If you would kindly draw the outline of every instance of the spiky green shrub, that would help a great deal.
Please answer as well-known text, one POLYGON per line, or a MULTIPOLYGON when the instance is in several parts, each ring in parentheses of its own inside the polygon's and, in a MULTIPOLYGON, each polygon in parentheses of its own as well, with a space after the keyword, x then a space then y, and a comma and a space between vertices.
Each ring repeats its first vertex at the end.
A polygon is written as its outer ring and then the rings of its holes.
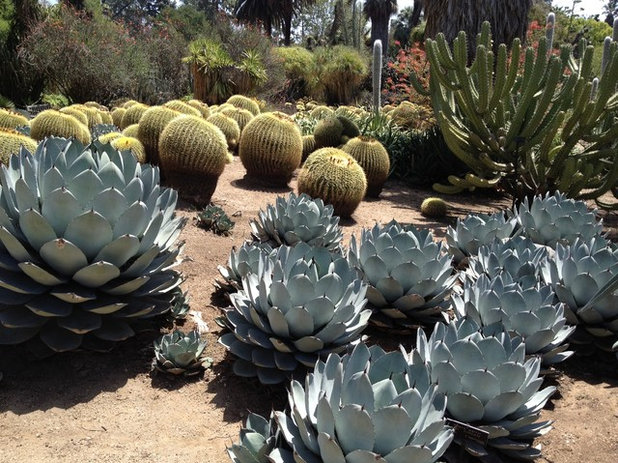
POLYGON ((331 104, 341 103, 346 104, 350 103, 359 91, 362 83, 368 74, 367 59, 360 54, 356 49, 342 45, 331 47, 319 47, 314 52, 316 67, 316 79, 313 83, 312 95, 321 100, 331 104))
POLYGON ((219 342, 238 358, 234 364, 234 371, 237 375, 251 377, 257 376, 262 383, 280 383, 302 366, 311 368, 319 358, 333 352, 340 352, 359 340, 360 334, 366 326, 370 313, 365 307, 366 286, 342 256, 332 253, 328 249, 312 247, 303 242, 293 247, 282 246, 267 256, 261 255, 257 273, 248 273, 242 280, 243 289, 231 295, 232 307, 225 309, 225 317, 221 322, 231 331, 220 337, 219 342))
POLYGON ((181 276, 174 270, 180 251, 174 244, 186 220, 174 216, 177 192, 159 186, 158 168, 139 164, 131 154, 118 152, 109 146, 86 149, 80 142, 48 137, 33 155, 23 149, 1 173, 3 188, 0 192, 2 259, 13 264, 2 267, 0 279, 3 285, 0 315, 0 344, 14 344, 37 338, 51 351, 65 351, 80 348, 106 350, 134 334, 131 324, 142 318, 150 318, 168 311, 173 297, 172 290, 181 282, 181 276))

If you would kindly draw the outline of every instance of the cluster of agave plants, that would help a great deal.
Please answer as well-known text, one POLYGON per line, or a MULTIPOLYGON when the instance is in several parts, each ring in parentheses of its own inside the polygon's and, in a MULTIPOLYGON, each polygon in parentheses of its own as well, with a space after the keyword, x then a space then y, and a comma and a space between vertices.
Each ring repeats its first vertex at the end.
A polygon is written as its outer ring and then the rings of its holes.
MULTIPOLYGON (((218 341, 235 356, 234 373, 270 384, 288 383, 289 410, 264 418, 252 414, 241 432, 241 442, 228 449, 234 462, 434 462, 459 449, 474 457, 534 459, 541 454, 531 441, 551 429, 551 423, 539 421, 540 412, 556 388, 542 386, 544 373, 571 355, 567 342, 618 351, 618 248, 602 235, 602 225, 584 203, 556 194, 525 201, 511 211, 469 216, 447 230, 446 242, 438 242, 430 231, 393 222, 366 229, 344 246, 343 233, 332 206, 304 194, 278 198, 251 222, 251 239, 232 251, 217 286, 228 293, 230 303, 218 321, 226 330, 218 341), (370 323, 384 330, 400 330, 417 336, 415 349, 390 352, 362 343, 362 333, 370 323)), ((76 140, 48 138, 32 154, 23 148, 0 172, 0 345, 28 342, 42 354, 84 348, 104 351, 132 335, 140 321, 161 315, 187 316, 188 296, 179 289, 183 277, 175 268, 181 261, 182 244, 175 243, 186 220, 175 216, 176 192, 160 185, 158 168, 140 163, 130 154, 99 143, 86 147, 76 140)), ((177 374, 195 375, 210 359, 204 359, 205 344, 197 331, 186 334, 175 331, 155 342, 154 369, 177 374)))

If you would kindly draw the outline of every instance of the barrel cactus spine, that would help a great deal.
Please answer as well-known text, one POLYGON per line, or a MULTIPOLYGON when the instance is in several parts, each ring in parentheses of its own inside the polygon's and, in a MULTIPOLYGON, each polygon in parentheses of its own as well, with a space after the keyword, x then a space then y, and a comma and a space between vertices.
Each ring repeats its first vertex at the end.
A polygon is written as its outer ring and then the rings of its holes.
POLYGON ((180 115, 167 124, 159 138, 159 159, 163 172, 170 184, 179 188, 180 193, 192 198, 197 203, 201 205, 208 204, 216 187, 218 180, 227 162, 227 144, 223 134, 218 128, 201 117, 185 115, 180 115))
POLYGON ((361 202, 366 193, 367 183, 365 173, 357 161, 348 154, 336 148, 322 148, 309 155, 299 173, 297 186, 299 194, 305 193, 314 198, 320 198, 327 204, 331 204, 334 209, 334 214, 344 218, 350 217, 361 202))
POLYGON ((259 114, 249 122, 241 134, 239 149, 239 155, 248 176, 272 185, 287 185, 291 178, 295 169, 300 165, 302 154, 302 138, 300 130, 296 123, 286 114, 277 112, 259 114))
POLYGON ((203 118, 206 119, 211 115, 211 111, 208 105, 205 103, 201 101, 196 99, 193 99, 188 101, 185 103, 196 109, 201 113, 203 118))

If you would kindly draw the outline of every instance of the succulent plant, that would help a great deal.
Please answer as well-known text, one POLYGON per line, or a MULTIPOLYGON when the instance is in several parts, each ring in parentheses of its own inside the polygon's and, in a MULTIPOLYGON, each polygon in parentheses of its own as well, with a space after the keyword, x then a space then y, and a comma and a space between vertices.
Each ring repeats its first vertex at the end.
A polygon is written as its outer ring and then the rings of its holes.
POLYGON ((101 137, 107 134, 112 133, 119 133, 119 128, 113 124, 99 124, 94 126, 91 131, 91 135, 93 140, 101 137))
POLYGON ((227 162, 227 144, 224 135, 218 128, 201 117, 185 115, 179 115, 165 126, 160 135, 158 149, 160 165, 167 180, 171 185, 177 186, 181 194, 187 195, 199 204, 208 204, 216 187, 219 177, 223 171, 227 162))
POLYGON ((34 152, 39 144, 37 142, 28 136, 20 134, 16 131, 9 129, 0 128, 0 163, 4 164, 8 164, 12 155, 18 154, 22 146, 31 152, 34 152))
POLYGON ((114 342, 133 336, 131 325, 134 321, 159 315, 169 310, 172 298, 172 291, 181 281, 180 274, 173 270, 182 247, 173 247, 186 219, 175 217, 176 191, 159 186, 158 168, 139 164, 131 154, 118 152, 105 144, 100 152, 94 145, 87 150, 80 142, 48 137, 33 155, 23 149, 0 174, 3 186, 0 195, 0 238, 2 242, 1 259, 4 263, 0 271, 0 344, 15 344, 37 337, 53 351, 67 351, 81 347, 102 350, 111 348, 114 342))
POLYGON ((381 462, 400 463, 423 462, 429 463, 437 461, 447 449, 453 438, 452 429, 445 426, 444 415, 446 405, 444 396, 436 392, 436 386, 416 380, 420 376, 429 377, 424 365, 408 365, 405 355, 398 351, 386 353, 379 347, 359 344, 351 353, 342 357, 332 353, 326 360, 317 362, 314 372, 307 376, 304 386, 298 381, 292 381, 288 395, 290 413, 276 412, 276 419, 283 437, 292 450, 280 448, 270 453, 271 461, 286 463, 303 462, 381 462))
POLYGON ((206 119, 207 118, 211 115, 211 112, 209 106, 205 103, 201 101, 196 99, 193 99, 186 102, 187 105, 191 106, 196 109, 201 113, 202 117, 206 119))
POLYGON ((135 123, 137 124, 132 124, 126 127, 122 130, 122 135, 126 137, 137 138, 138 138, 139 130, 139 124, 135 123))
POLYGON ((179 112, 167 107, 161 106, 154 106, 147 109, 142 116, 138 125, 138 131, 137 138, 141 141, 145 148, 148 161, 157 165, 159 164, 159 138, 167 124, 181 114, 179 112))
POLYGON ((195 330, 187 333, 177 330, 162 336, 157 340, 153 342, 155 355, 152 364, 152 369, 166 373, 177 375, 191 376, 199 374, 203 369, 209 367, 212 362, 211 358, 203 358, 204 350, 207 344, 206 340, 202 340, 200 334, 195 330))
POLYGON ((222 289, 227 292, 233 292, 242 289, 242 279, 249 273, 257 273, 262 256, 266 256, 274 249, 267 243, 247 242, 237 249, 233 247, 228 260, 228 264, 226 267, 218 266, 219 272, 225 281, 215 281, 215 286, 222 289))
POLYGON ((496 240, 488 245, 483 245, 478 248, 477 254, 469 259, 468 266, 463 276, 468 279, 474 281, 481 275, 487 275, 490 279, 508 272, 512 279, 526 287, 536 284, 541 278, 541 268, 544 262, 548 257, 547 247, 536 245, 531 239, 521 236, 515 236, 503 241, 496 240))
POLYGON ((602 233, 602 223, 596 218, 596 211, 590 211, 584 201, 567 198, 564 194, 557 192, 553 195, 536 196, 530 204, 527 198, 514 210, 514 216, 517 220, 517 224, 523 235, 528 237, 536 243, 555 248, 558 242, 563 244, 572 243, 578 236, 588 240, 602 233))
POLYGON ((239 125, 234 119, 222 113, 216 113, 207 118, 207 121, 215 125, 222 131, 226 138, 229 151, 235 151, 237 147, 240 138, 241 132, 239 125))
POLYGON ((238 108, 250 111, 254 116, 255 116, 261 113, 259 105, 255 100, 247 97, 243 95, 234 95, 229 97, 226 103, 238 108))
POLYGON ((384 184, 388 177, 390 170, 390 159, 387 151, 379 141, 371 137, 357 136, 349 140, 341 149, 351 155, 359 164, 363 169, 366 175, 367 181, 367 196, 374 197, 378 197, 382 190, 384 184))
POLYGON ((422 330, 418 329, 417 348, 411 354, 412 365, 429 365, 431 382, 437 385, 438 391, 447 395, 447 417, 471 425, 489 433, 487 445, 483 446, 471 440, 456 437, 455 441, 473 455, 480 457, 491 455, 499 458, 499 454, 519 460, 533 460, 541 455, 540 449, 532 446, 531 441, 551 429, 551 421, 537 421, 546 402, 557 388, 551 386, 539 391, 543 381, 539 374, 541 362, 539 358, 525 359, 525 346, 519 337, 512 338, 500 323, 480 329, 475 322, 465 317, 447 324, 437 323, 429 340, 422 330))
POLYGON ((117 137, 110 141, 110 145, 115 149, 119 151, 127 151, 131 153, 140 163, 146 162, 146 154, 145 149, 141 142, 136 138, 128 136, 120 136, 122 137, 117 137))
POLYGON ((255 178, 267 183, 275 185, 288 184, 295 170, 300 164, 302 156, 302 138, 300 130, 294 121, 284 113, 273 112, 260 114, 252 119, 245 127, 240 137, 239 150, 239 155, 243 165, 247 171, 247 176, 255 178))
POLYGON ((304 193, 297 196, 291 192, 288 197, 277 197, 274 206, 269 204, 264 211, 260 210, 257 221, 253 219, 250 223, 253 240, 269 244, 273 247, 284 245, 294 246, 301 241, 313 246, 324 247, 332 251, 340 249, 343 233, 339 225, 339 217, 333 215, 333 207, 325 204, 321 199, 313 199, 304 193))
POLYGON ((456 278, 451 268, 451 257, 444 252, 442 244, 434 241, 432 233, 428 230, 419 230, 413 227, 403 227, 394 220, 383 226, 376 224, 372 229, 363 229, 358 244, 354 235, 350 240, 348 258, 351 264, 360 269, 369 285, 366 296, 375 312, 371 319, 376 325, 389 327, 396 325, 406 327, 421 323, 431 323, 447 319, 448 297, 456 278))
POLYGON ((365 308, 366 302, 365 296, 366 286, 344 258, 325 249, 312 247, 305 243, 300 243, 293 247, 282 246, 265 257, 261 255, 257 273, 247 273, 242 282, 242 290, 230 296, 233 306, 225 310, 225 319, 221 321, 232 331, 220 337, 219 342, 239 358, 234 365, 234 372, 241 376, 257 376, 262 383, 278 383, 283 381, 302 365, 312 368, 319 357, 334 352, 340 352, 359 340, 361 331, 366 327, 371 311, 365 308))
POLYGON ((188 292, 183 292, 180 288, 176 288, 173 293, 172 304, 170 310, 169 315, 172 319, 181 320, 185 319, 190 310, 189 299, 188 292))
POLYGON ((443 199, 434 197, 429 197, 424 199, 421 205, 420 210, 421 214, 427 217, 432 218, 440 218, 445 216, 447 212, 447 204, 443 199))
POLYGON ((304 162, 310 154, 316 150, 316 144, 315 139, 313 135, 304 135, 302 138, 303 147, 302 156, 302 162, 304 162))
POLYGON ((320 198, 327 204, 331 204, 334 210, 334 214, 344 218, 350 217, 359 205, 366 193, 367 185, 365 173, 356 160, 343 151, 336 148, 322 148, 315 151, 308 157, 299 173, 297 185, 299 194, 305 193, 314 198, 320 198))
POLYGON ((128 107, 126 112, 123 115, 121 123, 119 127, 122 129, 134 124, 138 124, 141 118, 145 112, 149 107, 147 105, 140 103, 135 103, 128 107))
POLYGON ((166 102, 163 106, 171 109, 180 113, 198 117, 203 117, 202 112, 197 108, 187 103, 180 100, 171 100, 166 102))
MULTIPOLYGON (((69 106, 58 109, 61 113, 73 116, 73 117, 86 126, 90 123, 88 117, 85 112, 81 110, 77 107, 72 106, 69 106)), ((102 125, 102 119, 100 123, 96 125, 102 125)), ((97 136, 93 135, 93 138, 97 136)))
POLYGON ((542 269, 543 280, 552 286, 559 300, 566 304, 565 314, 569 323, 580 325, 582 329, 577 330, 572 339, 574 343, 588 343, 593 342, 599 347, 607 351, 616 350, 617 346, 612 349, 612 345, 618 338, 618 290, 600 292, 618 273, 618 248, 603 237, 598 236, 588 240, 579 237, 570 245, 557 244, 554 259, 546 261, 542 269))
POLYGON ((261 416, 256 414, 250 413, 246 421, 245 425, 240 432, 240 443, 233 445, 227 449, 230 459, 235 463, 268 463, 272 461, 268 456, 278 445, 279 435, 273 415, 268 420, 261 416))
POLYGON ((233 228, 235 223, 230 219, 222 208, 211 203, 210 205, 206 206, 202 212, 198 213, 197 217, 198 225, 204 229, 211 230, 217 234, 228 236, 233 228))
POLYGON ((235 120, 238 125, 241 132, 243 131, 245 126, 253 119, 254 115, 250 111, 235 107, 222 110, 219 112, 235 120))
POLYGON ((509 273, 506 272, 493 278, 482 275, 474 283, 466 282, 462 295, 453 295, 452 300, 456 316, 460 318, 467 317, 472 319, 481 326, 486 326, 501 322, 510 334, 520 337, 525 345, 527 355, 539 355, 544 366, 561 362, 572 355, 573 351, 566 351, 568 344, 564 344, 576 328, 566 324, 563 303, 554 304, 554 293, 550 286, 534 282, 523 286, 513 281, 509 273))
POLYGON ((0 109, 0 128, 10 129, 14 129, 17 127, 27 125, 29 124, 28 118, 19 113, 6 109, 0 109))
POLYGON ((120 128, 120 127, 122 123, 122 119, 127 110, 128 109, 122 108, 116 108, 112 110, 111 115, 113 122, 114 125, 120 128))
POLYGON ((73 137, 84 144, 90 143, 91 137, 90 132, 87 126, 81 123, 72 116, 53 110, 44 110, 38 114, 35 118, 30 121, 31 133, 31 137, 36 140, 41 141, 45 138, 51 136, 68 138, 73 137))
POLYGON ((306 109, 310 109, 310 117, 316 119, 321 120, 328 117, 334 115, 335 111, 327 106, 321 105, 315 106, 310 108, 308 104, 306 109))
POLYGON ((512 235, 515 227, 515 219, 511 218, 507 218, 503 212, 499 212, 492 214, 473 214, 469 215, 463 220, 458 218, 456 223, 455 228, 448 226, 446 234, 446 242, 448 246, 448 250, 453 256, 454 262, 457 264, 464 262, 467 257, 474 255, 478 252, 479 247, 486 244, 490 244, 496 239, 501 240, 505 240, 512 235))

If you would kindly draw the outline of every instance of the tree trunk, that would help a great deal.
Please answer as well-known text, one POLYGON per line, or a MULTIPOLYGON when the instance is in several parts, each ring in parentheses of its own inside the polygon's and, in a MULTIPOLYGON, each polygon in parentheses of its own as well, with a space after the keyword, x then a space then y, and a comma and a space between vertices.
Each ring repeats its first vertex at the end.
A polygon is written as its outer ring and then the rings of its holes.
POLYGON ((485 0, 425 0, 424 10, 427 23, 424 37, 434 38, 440 31, 444 33, 448 42, 451 43, 456 38, 459 31, 464 30, 468 36, 469 56, 470 61, 475 56, 476 36, 480 31, 483 21, 489 21, 491 25, 495 52, 499 44, 506 43, 508 47, 515 38, 520 38, 524 43, 527 29, 528 13, 532 5, 532 0, 511 0, 507 1, 485 0))
POLYGON ((382 14, 371 17, 371 44, 375 43, 375 40, 381 40, 382 44, 383 55, 387 55, 388 49, 389 25, 390 15, 386 14, 382 14))
POLYGON ((410 24, 409 22, 410 29, 412 29, 417 26, 420 22, 420 17, 426 0, 414 0, 412 15, 410 19, 410 24))

